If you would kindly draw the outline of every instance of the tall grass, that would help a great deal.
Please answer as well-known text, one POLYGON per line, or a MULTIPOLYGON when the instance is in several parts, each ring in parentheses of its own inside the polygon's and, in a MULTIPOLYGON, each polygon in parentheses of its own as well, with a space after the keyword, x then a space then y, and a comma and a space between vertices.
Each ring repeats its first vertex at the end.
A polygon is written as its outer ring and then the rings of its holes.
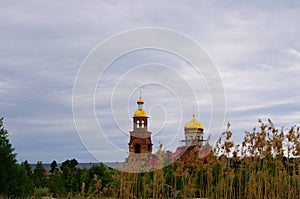
POLYGON ((259 128, 254 128, 252 132, 245 132, 244 140, 239 144, 233 142, 229 124, 227 129, 217 142, 212 151, 207 157, 209 161, 205 164, 201 158, 195 158, 188 164, 181 162, 176 162, 162 169, 148 173, 137 173, 115 172, 115 178, 119 183, 119 191, 115 193, 114 197, 121 198, 191 198, 195 197, 199 198, 246 198, 265 199, 300 198, 300 176, 299 172, 300 168, 299 154, 300 156, 299 127, 294 126, 288 129, 282 128, 278 130, 270 120, 265 124, 259 119, 259 128))

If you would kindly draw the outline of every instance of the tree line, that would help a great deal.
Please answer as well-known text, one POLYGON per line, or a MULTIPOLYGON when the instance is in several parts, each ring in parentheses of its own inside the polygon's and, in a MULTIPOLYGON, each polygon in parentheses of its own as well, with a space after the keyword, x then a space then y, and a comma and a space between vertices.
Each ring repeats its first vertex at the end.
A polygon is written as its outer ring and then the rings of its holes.
MULTIPOLYGON (((78 160, 74 159, 64 161, 58 169, 56 160, 52 162, 50 173, 47 173, 41 161, 39 161, 33 169, 30 165, 27 160, 18 165, 16 158, 16 153, 14 153, 14 149, 9 141, 8 133, 3 124, 3 118, 0 118, 0 196, 11 197, 26 197, 33 196, 40 197, 44 196, 61 197, 66 197, 69 195, 75 195, 81 193, 85 193, 91 195, 99 195, 103 188, 108 187, 113 180, 114 170, 108 168, 103 164, 91 166, 89 169, 85 168, 77 168, 78 160)), ((102 195, 108 196, 112 194, 108 191, 102 195)))
POLYGON ((102 164, 93 166, 89 168, 78 168, 76 159, 67 160, 58 168, 57 163, 52 161, 50 174, 45 173, 42 162, 38 162, 35 168, 31 168, 27 161, 18 166, 12 147, 9 143, 7 131, 3 127, 3 123, 1 118, 0 127, 0 195, 4 196, 29 197, 37 197, 48 196, 60 198, 231 198, 300 198, 300 135, 299 126, 277 129, 270 119, 266 124, 259 120, 259 127, 254 129, 250 132, 245 132, 244 139, 239 145, 232 140, 232 134, 229 123, 228 128, 222 135, 207 158, 208 162, 204 163, 202 158, 196 158, 188 164, 181 162, 175 162, 159 170, 145 173, 129 173, 111 169, 102 164))

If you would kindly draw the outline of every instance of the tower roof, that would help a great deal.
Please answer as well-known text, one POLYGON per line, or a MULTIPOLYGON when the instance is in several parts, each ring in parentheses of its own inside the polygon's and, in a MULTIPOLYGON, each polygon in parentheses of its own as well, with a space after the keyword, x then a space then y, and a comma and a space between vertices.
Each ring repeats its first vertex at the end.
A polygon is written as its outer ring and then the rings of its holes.
POLYGON ((147 117, 147 113, 143 110, 141 109, 140 109, 136 110, 136 112, 134 113, 134 117, 147 117))
POLYGON ((203 131, 204 127, 200 122, 198 122, 195 116, 196 115, 193 115, 191 121, 187 122, 184 129, 186 133, 191 133, 198 132, 198 130, 199 130, 203 131))

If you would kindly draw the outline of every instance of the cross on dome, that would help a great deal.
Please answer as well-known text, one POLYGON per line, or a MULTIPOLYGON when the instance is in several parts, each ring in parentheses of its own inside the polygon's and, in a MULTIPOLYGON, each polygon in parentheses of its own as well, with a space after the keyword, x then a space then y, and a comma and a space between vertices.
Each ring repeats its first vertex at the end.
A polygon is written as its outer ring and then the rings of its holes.
POLYGON ((138 100, 137 99, 138 109, 134 114, 134 117, 147 117, 147 113, 143 110, 143 107, 144 101, 141 96, 141 90, 140 92, 140 96, 138 100))

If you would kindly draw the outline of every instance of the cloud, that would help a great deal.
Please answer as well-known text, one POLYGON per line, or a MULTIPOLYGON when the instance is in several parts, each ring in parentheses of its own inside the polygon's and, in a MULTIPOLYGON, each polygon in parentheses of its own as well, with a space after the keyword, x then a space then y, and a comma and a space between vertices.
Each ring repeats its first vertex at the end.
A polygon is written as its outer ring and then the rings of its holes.
MULTIPOLYGON (((298 2, 290 1, 277 1, 273 3, 257 1, 253 2, 207 1, 182 3, 170 1, 161 2, 153 1, 147 3, 138 1, 132 4, 127 1, 114 1, 110 2, 90 1, 83 5, 78 1, 70 1, 46 3, 27 1, 26 3, 0 2, 0 23, 1 27, 0 40, 0 92, 1 100, 0 105, 1 115, 5 117, 5 123, 10 134, 10 138, 18 154, 19 162, 28 159, 31 163, 40 160, 50 163, 53 159, 62 160, 75 157, 81 161, 96 161, 89 154, 78 137, 73 121, 72 108, 72 93, 74 81, 79 67, 90 51, 100 42, 121 31, 144 26, 155 26, 173 29, 186 34, 202 45, 215 63, 222 78, 226 94, 227 116, 225 120, 231 122, 233 131, 242 132, 254 127, 259 116, 263 119, 271 118, 280 125, 299 124, 299 93, 300 85, 298 81, 299 73, 299 15, 300 7, 298 2)), ((183 133, 183 124, 189 121, 193 106, 197 103, 196 115, 205 127, 209 126, 211 115, 211 99, 204 82, 182 59, 164 52, 143 51, 124 56, 120 61, 112 64, 97 88, 95 97, 97 114, 106 130, 120 130, 110 122, 113 118, 109 109, 112 90, 122 75, 135 66, 155 61, 173 67, 181 77, 189 82, 197 95, 195 102, 186 102, 179 133, 183 133)), ((168 143, 169 136, 175 131, 174 121, 178 121, 178 104, 167 89, 154 85, 142 88, 146 101, 145 108, 154 117, 164 116, 162 107, 152 108, 156 104, 162 105, 167 110, 165 127, 154 142, 168 143)), ((136 108, 135 100, 138 96, 138 90, 129 93, 121 92, 114 95, 119 98, 114 102, 117 109, 125 111, 119 121, 122 130, 131 131, 131 117, 136 108), (121 109, 121 105, 126 107, 121 109)), ((159 78, 166 77, 172 88, 181 83, 174 75, 166 76, 156 72, 159 78)), ((114 144, 126 148, 128 140, 117 139, 118 132, 111 133, 114 144)), ((112 156, 120 161, 125 155, 119 156, 116 148, 114 153, 104 152, 102 160, 109 160, 112 156)), ((138 88, 142 82, 133 79, 124 83, 124 87, 135 84, 132 88, 138 88)), ((191 93, 181 88, 179 93, 189 98, 191 93)), ((159 130, 161 123, 153 124, 154 133, 159 130)), ((236 141, 240 140, 242 136, 237 136, 236 141)), ((86 121, 87 127, 90 121, 86 121)))
POLYGON ((294 49, 291 49, 287 52, 293 56, 296 56, 294 57, 299 59, 300 57, 300 52, 294 49))

